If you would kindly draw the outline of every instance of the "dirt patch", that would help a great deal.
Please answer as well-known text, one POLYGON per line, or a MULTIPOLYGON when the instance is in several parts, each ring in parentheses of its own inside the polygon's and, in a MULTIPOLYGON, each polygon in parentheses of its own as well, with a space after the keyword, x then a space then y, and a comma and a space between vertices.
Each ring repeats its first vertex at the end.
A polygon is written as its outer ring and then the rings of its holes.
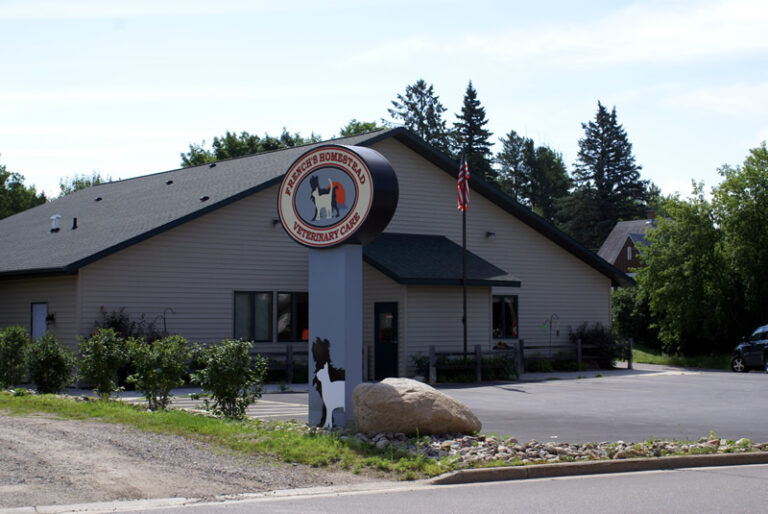
POLYGON ((66 504, 113 500, 176 497, 207 498, 219 495, 362 482, 370 479, 349 473, 320 471, 306 466, 284 464, 257 458, 236 457, 216 451, 211 447, 179 437, 147 433, 127 427, 102 423, 61 420, 43 416, 15 417, 0 415, 0 508, 42 505, 66 504))

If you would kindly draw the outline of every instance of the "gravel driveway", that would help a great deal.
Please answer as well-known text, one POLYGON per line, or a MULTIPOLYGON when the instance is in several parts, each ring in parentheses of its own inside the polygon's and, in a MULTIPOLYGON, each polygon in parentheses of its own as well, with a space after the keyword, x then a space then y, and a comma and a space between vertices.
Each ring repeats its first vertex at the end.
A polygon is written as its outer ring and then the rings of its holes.
POLYGON ((111 500, 178 497, 209 498, 217 495, 342 484, 365 481, 370 479, 349 473, 320 471, 301 465, 284 464, 257 458, 236 457, 218 452, 208 446, 179 437, 146 433, 128 427, 103 423, 62 420, 44 416, 16 417, 0 415, 0 508, 80 503, 111 500))

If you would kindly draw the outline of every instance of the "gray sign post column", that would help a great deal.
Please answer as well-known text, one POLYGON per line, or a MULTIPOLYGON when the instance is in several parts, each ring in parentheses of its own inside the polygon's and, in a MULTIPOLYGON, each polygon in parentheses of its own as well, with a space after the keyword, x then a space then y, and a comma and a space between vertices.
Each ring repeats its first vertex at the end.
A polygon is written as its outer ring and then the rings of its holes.
POLYGON ((310 375, 312 382, 309 391, 309 414, 308 421, 310 425, 341 426, 351 426, 353 420, 352 391, 362 380, 362 246, 350 244, 325 250, 309 249, 309 301, 310 375), (322 383, 317 375, 326 363, 326 347, 330 350, 328 356, 329 382, 322 383), (341 388, 334 384, 343 379, 343 397, 336 396, 341 388), (343 410, 328 411, 338 406, 343 406, 343 410), (318 391, 318 382, 323 393, 322 398, 318 391), (336 387, 337 391, 325 390, 330 387, 336 387))
POLYGON ((282 225, 290 237, 309 249, 309 424, 330 428, 334 426, 352 426, 354 422, 352 395, 354 387, 362 381, 362 316, 362 245, 374 239, 389 223, 397 207, 398 185, 394 170, 385 157, 370 148, 326 145, 308 150, 294 162, 284 176, 278 195, 278 211, 282 225))

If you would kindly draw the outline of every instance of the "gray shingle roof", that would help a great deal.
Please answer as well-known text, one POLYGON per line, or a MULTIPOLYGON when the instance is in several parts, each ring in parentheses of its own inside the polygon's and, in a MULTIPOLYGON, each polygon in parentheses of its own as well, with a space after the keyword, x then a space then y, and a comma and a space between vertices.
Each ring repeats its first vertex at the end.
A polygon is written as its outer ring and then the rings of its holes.
POLYGON ((614 263, 623 247, 628 237, 631 238, 634 244, 640 242, 644 243, 646 229, 654 227, 652 219, 640 219, 642 220, 621 221, 616 224, 598 251, 598 255, 610 263, 614 263))
MULTIPOLYGON (((80 267, 120 249, 277 183, 294 160, 317 143, 310 145, 217 162, 215 166, 205 165, 181 169, 93 186, 7 218, 0 221, 0 274, 31 274, 51 272, 73 272, 80 267), (61 229, 52 234, 50 216, 61 214, 61 229), (73 218, 77 218, 78 229, 72 229, 73 218)), ((334 140, 340 144, 356 145, 381 135, 380 131, 373 133, 334 140)))
MULTIPOLYGON (((366 262, 399 283, 404 284, 433 285, 462 285, 462 248, 445 237, 437 235, 422 235, 391 233, 384 233, 363 248, 363 257, 366 262)), ((520 287, 520 280, 467 250, 467 285, 520 287)))
MULTIPOLYGON (((10 217, 0 220, 0 276, 52 273, 72 273, 84 265, 278 183, 292 162, 304 152, 328 141, 300 147, 258 154, 196 167, 179 169, 91 187, 10 217), (50 233, 50 217, 55 214, 61 215, 61 231, 50 233), (72 230, 72 220, 78 217, 78 229, 72 230)), ((633 280, 612 265, 585 248, 542 218, 490 185, 473 176, 471 188, 478 193, 612 280, 615 285, 634 285, 633 280)), ((367 146, 392 137, 456 179, 458 163, 403 128, 395 128, 329 141, 338 144, 367 146)))

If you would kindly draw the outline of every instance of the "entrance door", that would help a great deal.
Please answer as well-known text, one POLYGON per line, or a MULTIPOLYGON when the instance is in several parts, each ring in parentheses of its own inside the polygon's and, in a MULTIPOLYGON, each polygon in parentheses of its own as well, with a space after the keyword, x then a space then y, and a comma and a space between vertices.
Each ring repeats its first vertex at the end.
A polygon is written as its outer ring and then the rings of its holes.
POLYGON ((33 340, 36 340, 44 335, 47 330, 47 326, 46 319, 48 314, 47 309, 47 303, 32 303, 32 312, 31 335, 33 340))
POLYGON ((388 377, 398 377, 398 305, 396 302, 374 303, 375 327, 375 345, 374 349, 375 353, 375 374, 376 380, 381 380, 388 377))

